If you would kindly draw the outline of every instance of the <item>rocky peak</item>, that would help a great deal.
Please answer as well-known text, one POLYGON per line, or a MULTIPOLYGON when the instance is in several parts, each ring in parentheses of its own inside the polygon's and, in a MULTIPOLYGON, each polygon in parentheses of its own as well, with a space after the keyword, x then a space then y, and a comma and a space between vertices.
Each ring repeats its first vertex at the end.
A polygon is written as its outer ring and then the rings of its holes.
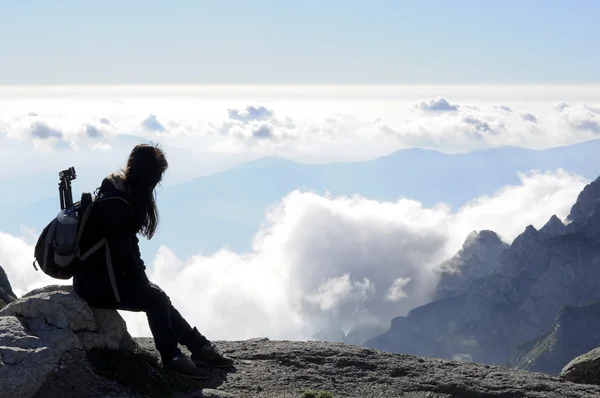
POLYGON ((548 235, 555 236, 566 232, 567 228, 563 222, 554 214, 549 220, 539 231, 540 232, 548 235))
POLYGON ((582 224, 592 212, 597 201, 600 200, 600 177, 596 179, 596 180, 585 186, 578 196, 576 202, 572 207, 570 213, 567 218, 568 223, 582 224))
POLYGON ((468 248, 474 245, 484 245, 487 247, 496 245, 505 245, 494 231, 488 230, 481 230, 480 232, 472 231, 467 237, 463 245, 463 248, 468 248))
POLYGON ((433 299, 441 299, 464 292, 470 283, 486 274, 498 264, 500 253, 509 246, 501 240, 495 232, 488 230, 472 231, 467 237, 460 250, 450 259, 444 262, 440 266, 441 274, 439 282, 433 299))
POLYGON ((482 230, 480 231, 472 231, 465 240, 461 248, 454 257, 446 261, 442 265, 442 269, 450 271, 453 270, 464 270, 464 261, 454 261, 456 260, 477 257, 487 257, 489 253, 495 253, 509 246, 504 243, 494 231, 488 230, 482 230))
POLYGON ((513 241, 511 245, 512 249, 520 250, 525 248, 535 241, 538 235, 538 230, 532 225, 528 225, 523 232, 516 237, 513 241))

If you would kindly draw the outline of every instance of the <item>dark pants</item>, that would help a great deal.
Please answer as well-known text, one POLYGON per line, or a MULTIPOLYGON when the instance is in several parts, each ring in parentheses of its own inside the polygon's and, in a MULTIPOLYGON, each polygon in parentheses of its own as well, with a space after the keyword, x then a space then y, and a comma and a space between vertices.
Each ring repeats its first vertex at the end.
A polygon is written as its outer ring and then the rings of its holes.
POLYGON ((92 306, 100 308, 110 308, 138 312, 146 312, 151 332, 154 338, 156 348, 160 354, 163 361, 172 359, 182 354, 177 343, 189 347, 200 347, 209 341, 187 322, 172 304, 167 294, 158 286, 151 282, 139 282, 128 284, 127 289, 119 288, 121 302, 117 303, 113 296, 95 295, 91 297, 82 297, 92 306))

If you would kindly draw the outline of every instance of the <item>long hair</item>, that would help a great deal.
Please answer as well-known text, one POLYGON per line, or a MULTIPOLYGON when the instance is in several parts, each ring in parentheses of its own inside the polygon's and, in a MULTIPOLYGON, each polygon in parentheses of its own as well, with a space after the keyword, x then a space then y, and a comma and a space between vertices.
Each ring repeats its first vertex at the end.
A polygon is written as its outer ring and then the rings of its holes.
POLYGON ((141 234, 150 240, 153 236, 157 228, 159 220, 159 213, 156 205, 155 188, 162 179, 164 173, 168 167, 168 163, 165 155, 158 145, 138 144, 133 149, 130 154, 126 167, 122 170, 124 174, 126 183, 130 191, 131 204, 133 208, 133 220, 135 232, 141 234))

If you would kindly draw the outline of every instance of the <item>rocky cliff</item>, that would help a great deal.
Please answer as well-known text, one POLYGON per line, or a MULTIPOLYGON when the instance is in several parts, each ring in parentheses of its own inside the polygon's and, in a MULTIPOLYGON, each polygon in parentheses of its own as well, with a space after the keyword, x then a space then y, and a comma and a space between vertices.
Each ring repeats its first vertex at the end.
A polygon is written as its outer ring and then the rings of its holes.
POLYGON ((562 369, 573 359, 600 346, 600 302, 581 307, 567 306, 560 312, 554 327, 550 332, 519 347, 512 354, 507 366, 515 368, 537 372, 542 372, 553 375, 559 375, 562 369))
POLYGON ((600 192, 600 180, 596 180, 587 186, 579 196, 568 218, 569 222, 566 226, 556 217, 552 217, 540 231, 529 225, 501 254, 496 268, 484 276, 473 280, 463 293, 438 300, 413 310, 406 316, 393 319, 389 331, 366 342, 366 346, 394 352, 434 357, 461 359, 490 364, 505 364, 515 349, 532 340, 548 335, 553 329, 559 313, 564 306, 581 306, 600 300, 600 215, 598 203, 600 192))
POLYGON ((434 300, 438 300, 446 298, 466 292, 473 281, 484 276, 497 267, 501 252, 510 246, 502 241, 495 232, 487 230, 483 230, 479 232, 475 231, 469 234, 462 247, 452 258, 442 263, 440 267, 440 279, 434 296, 434 300))

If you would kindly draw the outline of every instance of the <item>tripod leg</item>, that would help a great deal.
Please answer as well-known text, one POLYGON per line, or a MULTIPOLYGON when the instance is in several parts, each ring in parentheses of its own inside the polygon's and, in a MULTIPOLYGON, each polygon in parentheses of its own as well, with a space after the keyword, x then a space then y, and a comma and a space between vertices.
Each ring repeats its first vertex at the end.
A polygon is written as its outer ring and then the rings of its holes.
POLYGON ((64 188, 64 187, 61 182, 59 185, 59 194, 60 204, 61 210, 64 210, 65 208, 64 188))
POLYGON ((68 202, 68 207, 70 207, 74 204, 73 203, 72 189, 70 183, 69 181, 68 187, 68 191, 67 192, 68 196, 67 198, 68 202))

